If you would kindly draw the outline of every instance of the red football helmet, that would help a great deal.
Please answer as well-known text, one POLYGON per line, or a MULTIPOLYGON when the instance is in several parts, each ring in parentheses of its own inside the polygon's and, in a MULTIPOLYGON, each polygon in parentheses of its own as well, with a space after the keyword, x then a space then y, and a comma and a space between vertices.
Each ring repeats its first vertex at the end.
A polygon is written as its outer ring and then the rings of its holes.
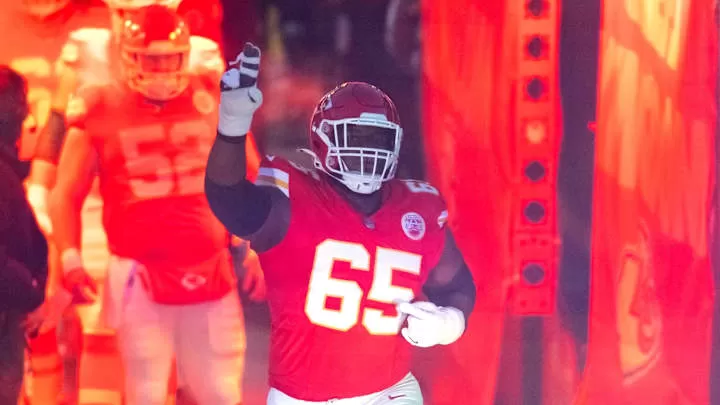
POLYGON ((379 190, 383 182, 394 178, 402 139, 402 128, 397 110, 392 100, 383 92, 373 85, 360 82, 348 82, 340 85, 325 95, 314 110, 310 127, 310 153, 313 157, 315 167, 343 184, 352 191, 363 194, 369 194, 379 190))
POLYGON ((175 11, 160 5, 152 5, 136 10, 125 22, 120 44, 120 49, 123 65, 123 72, 130 88, 153 100, 165 101, 178 96, 186 89, 189 83, 189 71, 190 35, 188 27, 175 11))
POLYGON ((102 0, 107 5, 111 12, 112 33, 116 40, 121 36, 124 29, 124 22, 135 12, 145 7, 153 5, 159 5, 167 7, 173 10, 177 10, 182 0, 102 0))

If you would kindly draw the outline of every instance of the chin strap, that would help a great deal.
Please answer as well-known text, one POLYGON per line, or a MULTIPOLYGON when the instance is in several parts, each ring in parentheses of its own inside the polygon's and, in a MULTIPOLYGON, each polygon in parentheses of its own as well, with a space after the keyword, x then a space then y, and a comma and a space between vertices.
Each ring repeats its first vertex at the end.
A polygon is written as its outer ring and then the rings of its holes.
POLYGON ((376 191, 380 189, 380 186, 369 192, 365 193, 360 191, 356 188, 346 182, 344 178, 340 177, 337 175, 329 173, 322 164, 316 153, 306 148, 298 148, 297 150, 310 156, 313 160, 313 166, 318 170, 324 173, 328 176, 336 180, 353 192, 361 194, 371 194, 376 191))
POLYGON ((297 151, 304 153, 310 156, 313 160, 313 166, 317 169, 322 171, 325 172, 324 168, 321 163, 316 153, 309 149, 305 148, 298 148, 297 151))

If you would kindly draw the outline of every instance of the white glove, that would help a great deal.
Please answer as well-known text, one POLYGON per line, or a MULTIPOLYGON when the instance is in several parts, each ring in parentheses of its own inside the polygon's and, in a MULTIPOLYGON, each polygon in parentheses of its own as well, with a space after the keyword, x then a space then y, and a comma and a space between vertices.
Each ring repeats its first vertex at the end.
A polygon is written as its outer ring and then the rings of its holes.
POLYGON ((410 303, 398 303, 397 308, 398 312, 407 315, 407 326, 401 330, 403 337, 412 345, 425 348, 437 345, 447 345, 456 341, 463 333, 465 329, 465 318, 463 312, 453 307, 439 307, 430 302, 421 301, 410 303))
POLYGON ((257 79, 259 71, 261 52, 258 47, 250 43, 246 43, 242 52, 229 66, 238 65, 227 70, 222 76, 220 85, 221 89, 221 96, 218 129, 221 134, 227 136, 243 136, 249 132, 254 112, 261 106, 263 99, 262 93, 257 87, 257 79))

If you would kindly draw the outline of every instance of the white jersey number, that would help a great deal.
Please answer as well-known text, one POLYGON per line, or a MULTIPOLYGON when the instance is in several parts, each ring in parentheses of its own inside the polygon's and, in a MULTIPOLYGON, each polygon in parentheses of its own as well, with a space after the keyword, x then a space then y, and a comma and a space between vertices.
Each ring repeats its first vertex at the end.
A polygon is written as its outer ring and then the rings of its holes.
POLYGON ((333 278, 331 273, 336 261, 348 262, 353 270, 373 272, 373 280, 367 299, 378 303, 391 304, 401 301, 411 301, 414 296, 412 289, 392 285, 393 272, 397 271, 420 275, 422 257, 417 254, 377 247, 374 265, 371 269, 370 254, 363 245, 333 240, 326 240, 317 247, 305 305, 305 313, 313 324, 341 331, 347 331, 356 325, 362 315, 362 324, 372 335, 392 335, 397 334, 401 325, 401 315, 391 316, 384 315, 382 310, 361 307, 364 291, 357 282, 333 278), (328 297, 338 298, 340 302, 340 310, 328 309, 325 304, 328 297))
POLYGON ((185 195, 202 194, 204 186, 204 169, 212 143, 214 129, 205 121, 198 120, 174 123, 169 125, 157 124, 127 129, 120 132, 119 136, 133 194, 140 199, 162 198, 172 195, 185 195))

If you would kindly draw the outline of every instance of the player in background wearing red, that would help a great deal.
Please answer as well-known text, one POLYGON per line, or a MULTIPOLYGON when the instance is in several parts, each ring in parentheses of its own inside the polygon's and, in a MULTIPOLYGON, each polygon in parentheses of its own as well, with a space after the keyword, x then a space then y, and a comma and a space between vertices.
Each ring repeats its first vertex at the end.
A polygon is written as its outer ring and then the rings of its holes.
POLYGON ((218 134, 208 161, 205 191, 214 213, 231 232, 251 241, 264 269, 272 321, 268 405, 325 404, 332 400, 336 404, 423 404, 419 385, 410 371, 411 346, 426 347, 451 344, 461 336, 475 301, 475 284, 446 224, 447 210, 437 190, 425 182, 394 179, 403 132, 394 104, 382 91, 366 83, 344 83, 324 96, 313 113, 310 129, 310 153, 314 160, 314 170, 305 170, 277 156, 264 159, 255 184, 246 179, 245 146, 253 115, 262 102, 262 94, 256 85, 260 61, 260 49, 247 43, 234 68, 223 74, 218 134))
MULTIPOLYGON (((46 152, 33 160, 32 180, 38 190, 47 190, 55 183, 55 170, 66 128, 65 117, 69 96, 74 89, 89 85, 98 87, 112 84, 113 80, 122 74, 119 67, 122 63, 118 49, 118 42, 125 18, 141 7, 156 4, 179 10, 187 15, 206 5, 193 0, 186 4, 180 0, 103 0, 110 10, 104 10, 105 25, 113 29, 89 26, 70 32, 57 65, 62 67, 59 83, 55 88, 50 124, 42 134, 39 143, 46 152)), ((107 251, 101 218, 102 202, 96 182, 91 189, 83 209, 82 256, 83 265, 91 277, 83 281, 90 285, 94 284, 93 278, 104 278, 107 267, 107 251)), ((218 43, 213 40, 192 34, 190 62, 197 74, 204 71, 207 76, 215 76, 218 82, 223 70, 223 61, 218 43)), ((234 239, 232 251, 235 256, 239 253, 250 252, 245 258, 235 261, 244 265, 243 272, 243 289, 254 299, 263 299, 264 282, 257 258, 246 246, 245 242, 234 239)), ((80 370, 80 388, 95 391, 99 389, 118 389, 114 385, 80 370)), ((97 367, 93 364, 105 362, 100 353, 84 351, 81 366, 97 367)), ((85 323, 84 334, 104 336, 103 328, 90 327, 85 323)), ((249 170, 253 173, 257 171, 260 159, 257 152, 249 161, 249 170)), ((222 16, 211 14, 203 20, 205 25, 220 24, 214 19, 222 16)), ((202 33, 208 31, 199 26, 190 26, 191 35, 196 28, 202 33)), ((208 0, 207 4, 217 4, 216 0, 208 0)))
POLYGON ((58 245, 62 255, 65 287, 77 295, 91 295, 95 284, 85 271, 80 256, 80 209, 96 172, 103 200, 103 220, 112 256, 105 285, 103 309, 108 326, 116 329, 125 372, 127 405, 164 405, 173 360, 200 405, 236 405, 240 403, 245 339, 243 321, 228 249, 228 233, 212 214, 203 193, 204 166, 214 138, 217 123, 218 77, 207 70, 217 61, 204 59, 209 50, 197 45, 183 20, 169 8, 154 4, 126 14, 121 33, 104 46, 87 49, 116 59, 96 82, 82 82, 68 108, 68 136, 59 162, 57 183, 51 197, 50 211, 58 245))
MULTIPOLYGON (((31 177, 36 189, 41 190, 44 196, 55 182, 55 167, 65 136, 66 128, 65 115, 71 93, 76 89, 85 86, 99 87, 112 85, 113 80, 121 74, 119 67, 122 63, 118 50, 118 42, 126 17, 142 7, 155 4, 177 10, 182 0, 104 0, 110 11, 110 29, 94 27, 77 29, 69 34, 60 57, 56 64, 60 70, 59 80, 52 97, 53 102, 48 124, 39 139, 39 148, 46 152, 35 155, 31 177)), ((197 72, 204 72, 208 75, 214 75, 219 79, 223 69, 223 62, 217 42, 197 35, 190 37, 192 51, 190 55, 190 63, 197 72)), ((253 173, 259 164, 259 157, 256 153, 249 160, 253 173)), ((185 7, 185 13, 191 12, 193 7, 185 7)), ((90 200, 98 194, 93 191, 90 200)), ((86 223, 95 223, 100 221, 82 221, 86 223)))

